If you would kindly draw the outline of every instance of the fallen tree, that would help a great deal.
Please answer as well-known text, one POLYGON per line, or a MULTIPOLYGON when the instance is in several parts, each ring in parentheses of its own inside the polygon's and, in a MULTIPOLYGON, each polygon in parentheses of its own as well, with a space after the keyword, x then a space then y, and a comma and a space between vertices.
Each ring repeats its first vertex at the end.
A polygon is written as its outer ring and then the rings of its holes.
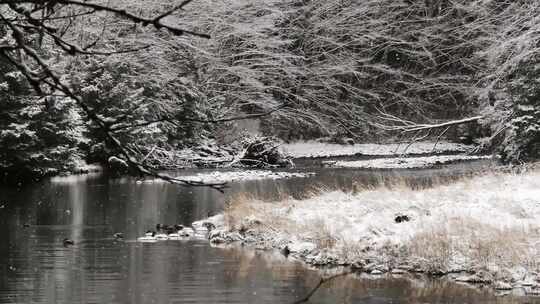
POLYGON ((279 149, 280 145, 278 141, 274 138, 268 137, 257 136, 248 138, 242 141, 242 147, 241 151, 230 165, 231 166, 239 166, 261 168, 295 167, 290 157, 288 156, 279 149))

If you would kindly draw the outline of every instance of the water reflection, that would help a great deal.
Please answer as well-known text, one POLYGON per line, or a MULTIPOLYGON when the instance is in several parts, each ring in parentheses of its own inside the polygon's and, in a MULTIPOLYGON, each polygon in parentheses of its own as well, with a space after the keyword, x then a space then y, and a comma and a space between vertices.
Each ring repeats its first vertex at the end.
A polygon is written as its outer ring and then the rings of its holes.
MULTIPOLYGON (((163 183, 148 184, 138 183, 131 179, 112 179, 99 175, 91 175, 56 179, 36 185, 0 189, 0 220, 2 240, 0 244, 0 303, 291 303, 308 292, 318 279, 318 272, 306 269, 302 264, 287 259, 276 253, 267 253, 239 248, 211 248, 206 241, 175 241, 147 244, 130 242, 157 223, 190 223, 222 208, 227 196, 246 191, 270 198, 285 195, 299 196, 314 185, 334 181, 338 187, 352 186, 352 178, 364 183, 382 178, 370 172, 344 171, 323 171, 316 178, 281 181, 260 181, 233 184, 226 195, 204 188, 185 188, 163 183), (65 237, 73 238, 77 244, 65 248, 61 241, 65 237), (115 241, 112 236, 116 232, 123 232, 127 241, 115 241)), ((345 278, 334 281, 317 293, 310 303, 523 303, 532 299, 512 298, 495 298, 487 293, 436 280, 387 278, 375 280, 369 276, 359 279, 345 278)), ((410 179, 423 180, 435 174, 444 177, 444 172, 408 172, 410 179)), ((385 179, 399 173, 386 172, 385 179)))

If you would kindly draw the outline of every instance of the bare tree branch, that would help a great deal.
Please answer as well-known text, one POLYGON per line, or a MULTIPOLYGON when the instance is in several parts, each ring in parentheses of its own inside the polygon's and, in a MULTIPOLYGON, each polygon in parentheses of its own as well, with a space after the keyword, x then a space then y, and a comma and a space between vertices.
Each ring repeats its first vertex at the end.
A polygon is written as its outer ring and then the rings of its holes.
MULTIPOLYGON (((104 11, 112 13, 120 17, 131 21, 136 24, 140 24, 144 26, 151 25, 158 29, 164 28, 175 35, 180 35, 187 34, 204 38, 211 38, 208 34, 201 33, 179 28, 161 22, 163 18, 170 15, 176 11, 183 8, 183 7, 192 1, 185 1, 171 10, 154 18, 147 18, 133 14, 124 9, 119 9, 95 3, 85 1, 67 0, 55 0, 50 2, 54 4, 72 5, 79 7, 91 9, 97 11, 104 11)), ((40 2, 36 0, 0 0, 0 4, 16 4, 29 3, 34 4, 40 2)))
POLYGON ((346 272, 339 273, 325 278, 325 277, 321 278, 317 285, 305 296, 297 301, 293 302, 293 304, 298 304, 308 302, 310 299, 320 287, 326 283, 335 279, 341 277, 348 275, 352 273, 351 271, 344 271, 346 272))
POLYGON ((376 122, 371 122, 372 125, 378 128, 388 131, 397 131, 403 133, 415 132, 434 129, 444 128, 453 126, 478 121, 485 117, 481 115, 460 119, 447 121, 440 123, 418 123, 408 120, 380 111, 378 112, 382 115, 379 116, 379 121, 386 121, 390 123, 376 122))
MULTIPOLYGON (((220 123, 258 118, 266 116, 283 109, 289 105, 284 104, 268 111, 261 113, 251 114, 239 116, 229 117, 217 119, 206 119, 186 118, 182 118, 183 121, 186 121, 202 123, 211 123, 215 124, 220 123)), ((156 123, 160 123, 165 122, 170 123, 176 126, 179 126, 177 119, 170 117, 162 117, 157 119, 147 121, 143 123, 137 124, 120 125, 115 127, 111 127, 111 130, 116 132, 117 131, 128 129, 134 129, 151 125, 156 123)))

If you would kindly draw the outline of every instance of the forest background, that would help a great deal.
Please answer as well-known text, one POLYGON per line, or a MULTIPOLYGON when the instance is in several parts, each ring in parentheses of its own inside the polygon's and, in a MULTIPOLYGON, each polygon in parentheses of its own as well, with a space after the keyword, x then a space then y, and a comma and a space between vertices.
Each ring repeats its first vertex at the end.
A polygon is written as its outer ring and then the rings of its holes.
POLYGON ((93 2, 148 20, 163 12, 171 11, 151 27, 110 10, 97 10, 75 5, 76 1, 0 1, 0 170, 3 174, 30 177, 69 172, 82 163, 106 162, 113 156, 156 167, 165 159, 180 151, 210 144, 231 151, 243 135, 238 131, 237 120, 246 118, 257 119, 262 133, 288 142, 321 138, 336 140, 346 137, 358 142, 391 142, 443 137, 478 144, 482 150, 500 154, 504 161, 516 163, 538 159, 540 155, 540 62, 539 49, 540 27, 540 4, 531 0, 372 0, 360 1, 284 0, 188 1, 177 11, 173 2, 130 0, 93 2), (46 82, 54 74, 70 93, 46 82), (170 24, 190 32, 174 31, 160 24, 170 24))

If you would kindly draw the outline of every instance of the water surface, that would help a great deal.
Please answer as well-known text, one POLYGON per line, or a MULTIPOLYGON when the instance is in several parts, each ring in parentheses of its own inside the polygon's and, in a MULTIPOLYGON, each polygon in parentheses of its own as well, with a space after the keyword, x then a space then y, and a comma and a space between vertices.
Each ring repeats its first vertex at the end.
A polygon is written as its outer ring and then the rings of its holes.
MULTIPOLYGON (((241 192, 248 192, 270 199, 287 195, 301 197, 309 190, 322 185, 346 189, 358 184, 369 185, 397 179, 414 186, 428 186, 435 180, 450 180, 474 170, 469 166, 454 166, 433 170, 374 171, 307 169, 318 173, 312 178, 275 181, 255 181, 232 184, 225 195, 207 188, 188 188, 162 183, 144 184, 129 178, 112 179, 98 174, 53 179, 36 184, 0 188, 0 270, 0 303, 291 303, 307 294, 319 279, 319 272, 306 268, 302 263, 286 258, 275 252, 264 252, 236 247, 223 248, 211 247, 205 240, 173 241, 145 244, 130 241, 141 235, 157 223, 189 223, 221 210, 228 196, 241 192), (61 242, 66 237, 75 240, 76 246, 64 247, 61 242), (127 241, 115 241, 112 236, 116 232, 123 232, 127 241)), ((319 290, 310 303, 535 303, 536 298, 496 297, 488 291, 473 289, 444 281, 410 277, 406 278, 351 276, 335 280, 319 290)))

